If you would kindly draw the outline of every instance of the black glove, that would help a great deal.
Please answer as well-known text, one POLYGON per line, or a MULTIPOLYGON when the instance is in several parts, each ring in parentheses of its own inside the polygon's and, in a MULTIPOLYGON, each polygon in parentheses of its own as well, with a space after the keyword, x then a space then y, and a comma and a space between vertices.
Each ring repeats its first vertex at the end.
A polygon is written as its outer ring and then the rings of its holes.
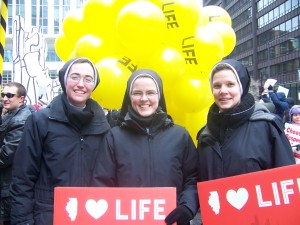
POLYGON ((271 85, 269 85, 268 88, 269 91, 272 91, 273 90, 273 86, 271 85))
POLYGON ((185 225, 189 224, 190 220, 194 219, 193 218, 193 214, 190 209, 183 205, 180 205, 172 211, 165 219, 165 221, 167 225, 171 225, 176 222, 177 222, 177 225, 185 225))

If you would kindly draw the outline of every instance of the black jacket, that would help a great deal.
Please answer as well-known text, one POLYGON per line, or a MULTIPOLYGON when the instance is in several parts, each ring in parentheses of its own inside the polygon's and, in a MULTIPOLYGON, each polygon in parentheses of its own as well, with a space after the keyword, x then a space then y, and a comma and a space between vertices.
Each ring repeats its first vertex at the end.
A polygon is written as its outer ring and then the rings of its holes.
POLYGON ((237 175, 264 170, 287 165, 295 164, 290 144, 285 135, 282 121, 277 116, 267 113, 267 109, 258 103, 248 108, 241 110, 231 114, 224 114, 220 115, 217 108, 213 106, 209 109, 208 122, 210 125, 201 130, 198 135, 199 167, 199 180, 203 181, 237 175), (214 124, 219 128, 214 131, 214 124))
MULTIPOLYGON (((31 112, 26 105, 22 105, 15 110, 11 112, 6 113, 3 117, 2 123, 0 127, 0 140, 1 144, 0 151, 0 181, 1 199, 9 196, 9 188, 11 183, 12 177, 11 173, 12 171, 12 164, 14 156, 19 144, 23 131, 25 122, 30 114, 31 116, 31 112)), ((9 209, 5 209, 7 214, 9 214, 9 209)), ((1 206, 1 210, 5 210, 2 208, 1 206)))
POLYGON ((105 165, 101 167, 106 169, 111 168, 110 170, 105 172, 101 171, 96 179, 99 185, 125 187, 176 187, 177 191, 178 203, 186 206, 195 214, 198 208, 198 199, 196 183, 197 183, 197 154, 195 146, 187 130, 180 126, 174 125, 171 119, 167 118, 162 122, 162 126, 153 127, 148 129, 144 129, 128 116, 127 114, 121 127, 113 127, 107 136, 107 155, 102 157, 103 162, 97 165, 105 165), (103 178, 102 174, 111 176, 103 178), (108 181, 104 185, 102 181, 108 181))
POLYGON ((87 124, 80 130, 70 123, 69 118, 65 113, 62 101, 62 94, 52 100, 51 104, 45 109, 40 110, 30 116, 27 121, 24 129, 24 133, 15 157, 13 171, 13 181, 11 190, 12 200, 11 224, 19 224, 52 225, 53 209, 54 187, 61 186, 90 186, 92 174, 96 161, 98 155, 103 145, 105 135, 110 128, 102 109, 96 102, 90 99, 87 103, 90 107, 94 115, 91 122, 87 124))

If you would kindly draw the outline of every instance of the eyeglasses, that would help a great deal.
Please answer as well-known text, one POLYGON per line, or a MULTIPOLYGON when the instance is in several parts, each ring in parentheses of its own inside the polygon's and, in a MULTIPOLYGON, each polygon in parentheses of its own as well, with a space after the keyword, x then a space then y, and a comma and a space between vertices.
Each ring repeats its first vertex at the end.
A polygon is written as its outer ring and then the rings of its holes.
POLYGON ((70 79, 73 83, 77 83, 82 79, 84 80, 82 81, 86 84, 92 84, 94 83, 94 79, 90 76, 86 76, 82 78, 79 74, 72 74, 67 78, 71 78, 70 79))
POLYGON ((134 97, 132 98, 141 99, 145 94, 148 99, 155 97, 158 93, 154 91, 146 91, 145 93, 140 91, 135 91, 130 94, 134 97))
POLYGON ((16 94, 10 93, 1 93, 1 97, 4 98, 6 96, 8 97, 6 98, 10 98, 9 99, 14 97, 16 94))

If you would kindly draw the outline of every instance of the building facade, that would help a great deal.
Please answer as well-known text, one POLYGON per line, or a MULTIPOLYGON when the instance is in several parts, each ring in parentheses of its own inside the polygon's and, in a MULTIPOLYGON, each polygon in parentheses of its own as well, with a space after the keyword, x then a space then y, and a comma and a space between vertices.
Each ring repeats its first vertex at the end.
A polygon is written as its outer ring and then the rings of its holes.
MULTIPOLYGON (((212 5, 217 5, 225 9, 230 15, 232 19, 232 26, 236 34, 237 40, 236 45, 233 51, 228 57, 236 59, 246 65, 253 79, 258 81, 262 85, 266 79, 271 78, 276 79, 279 85, 285 86, 290 90, 289 95, 296 99, 296 103, 300 103, 300 97, 298 95, 300 88, 299 80, 300 78, 300 0, 203 0, 203 6, 212 5)), ((32 27, 39 27, 46 40, 48 49, 46 60, 49 76, 55 78, 57 74, 57 69, 61 67, 62 63, 55 51, 55 39, 62 30, 62 22, 64 17, 70 10, 82 7, 86 0, 26 0, 26 5, 24 0, 8 0, 8 14, 3 68, 2 75, 2 85, 12 80, 13 72, 13 56, 12 52, 13 46, 13 24, 16 16, 20 16, 24 17, 25 25, 29 30, 32 27)))
POLYGON ((237 40, 236 47, 228 57, 236 59, 242 62, 248 69, 252 78, 258 81, 262 86, 268 78, 276 79, 278 84, 289 89, 289 96, 293 97, 299 105, 300 101, 300 86, 299 82, 300 78, 300 0, 208 0, 204 0, 204 6, 215 5, 222 7, 228 12, 232 20, 232 26, 236 34, 237 40))
POLYGON ((47 44, 47 54, 45 63, 48 70, 47 70, 49 77, 55 79, 57 76, 57 70, 61 68, 62 62, 57 55, 55 51, 55 40, 58 34, 62 32, 62 25, 63 19, 69 11, 77 8, 81 8, 86 0, 26 0, 26 5, 24 0, 8 0, 7 9, 8 7, 8 15, 6 29, 6 37, 4 55, 4 59, 2 75, 2 85, 13 80, 13 40, 13 32, 15 20, 19 15, 24 18, 25 31, 30 31, 33 27, 37 27, 43 35, 47 44))

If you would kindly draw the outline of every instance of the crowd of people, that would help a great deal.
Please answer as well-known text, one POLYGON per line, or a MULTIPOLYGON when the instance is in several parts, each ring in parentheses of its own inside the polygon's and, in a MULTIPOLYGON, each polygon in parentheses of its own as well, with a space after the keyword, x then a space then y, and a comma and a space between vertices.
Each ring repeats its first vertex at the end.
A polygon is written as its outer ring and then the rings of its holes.
POLYGON ((206 125, 200 128, 197 137, 191 137, 188 130, 174 122, 168 113, 163 88, 163 83, 159 75, 151 69, 137 69, 128 79, 121 110, 106 110, 90 97, 100 82, 100 76, 94 64, 87 58, 75 58, 66 62, 58 74, 63 93, 54 98, 50 103, 40 99, 43 105, 33 112, 25 103, 26 91, 23 85, 15 82, 5 85, 1 93, 3 109, 0 128, 0 145, 1 184, 0 221, 5 225, 53 225, 54 188, 59 186, 74 187, 176 187, 177 195, 177 205, 165 218, 165 224, 189 225, 199 210, 199 205, 197 189, 197 182, 206 181, 295 164, 295 160, 291 146, 285 134, 284 123, 300 124, 300 105, 291 106, 287 103, 286 97, 282 98, 280 93, 275 93, 272 86, 265 90, 263 104, 257 101, 249 91, 251 79, 247 70, 240 62, 230 59, 220 61, 213 67, 210 78, 210 85, 214 100, 208 111, 206 125), (274 111, 270 112, 270 107, 264 103, 273 104, 274 111), (285 115, 288 109, 288 120, 285 115))

